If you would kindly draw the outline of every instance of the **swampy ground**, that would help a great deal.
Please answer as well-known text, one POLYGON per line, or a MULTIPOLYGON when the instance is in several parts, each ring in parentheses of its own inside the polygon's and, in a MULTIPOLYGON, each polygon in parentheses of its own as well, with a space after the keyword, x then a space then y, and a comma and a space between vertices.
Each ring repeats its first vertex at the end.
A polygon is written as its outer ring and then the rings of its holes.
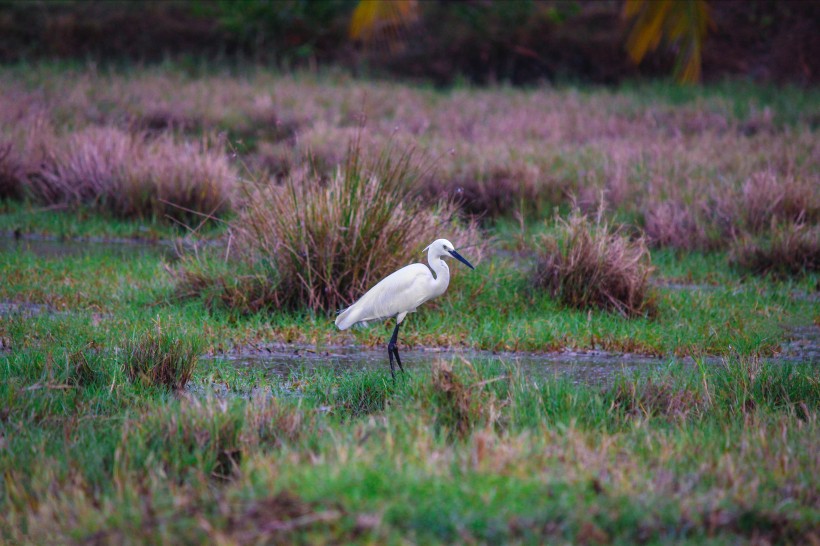
MULTIPOLYGON (((242 217, 242 205, 193 234, 159 214, 129 217, 102 210, 99 203, 50 204, 25 192, 0 202, 0 388, 0 540, 9 543, 543 543, 819 543, 820 530, 820 369, 818 365, 818 272, 810 268, 796 275, 757 275, 731 261, 731 245, 677 245, 657 241, 651 248, 650 312, 635 315, 566 305, 531 281, 539 242, 553 230, 551 208, 490 213, 475 229, 487 243, 475 247, 476 271, 459 271, 446 294, 407 318, 400 339, 409 372, 391 380, 384 348, 392 323, 339 333, 329 312, 305 306, 243 308, 207 295, 181 294, 179 269, 189 266, 190 255, 211 248, 223 256, 230 222, 242 217), (176 370, 168 382, 133 367, 144 361, 176 370)), ((751 120, 766 125, 759 136, 730 137, 779 142, 798 182, 817 182, 816 128, 774 99, 775 121, 755 118, 754 107, 728 116, 726 123, 699 117, 718 128, 687 136, 696 148, 751 120)), ((658 90, 588 91, 595 109, 641 112, 640 93, 661 104, 670 124, 687 117, 703 97, 658 97, 658 90)), ((46 96, 59 80, 101 91, 88 83, 97 77, 49 70, 24 78, 16 71, 4 75, 22 89, 41 86, 46 96)), ((493 92, 515 103, 532 99, 536 91, 454 90, 467 103, 494 101, 493 92)), ((74 131, 79 116, 103 115, 74 93, 71 106, 49 104, 74 131)), ((410 103, 453 101, 452 95, 391 85, 410 103)), ((619 204, 610 213, 619 222, 649 229, 639 210, 619 204)), ((281 81, 287 93, 324 94, 314 79, 281 81)), ((564 158, 564 177, 597 157, 595 153, 564 158)), ((552 101, 577 101, 577 90, 548 90, 552 101)), ((173 78, 154 73, 132 78, 165 87, 173 78)), ((328 89, 367 89, 368 83, 341 83, 319 80, 328 89)), ((705 171, 734 168, 682 155, 705 171)), ((748 104, 731 89, 714 93, 729 104, 748 104)), ((314 123, 311 139, 338 130, 314 123)), ((186 84, 181 93, 208 88, 208 80, 186 84)), ((816 97, 792 90, 806 105, 816 105, 816 97)), ((558 215, 569 215, 570 203, 557 202, 558 215)), ((384 85, 372 84, 378 105, 384 85)))
MULTIPOLYGON (((817 537, 820 495, 817 484, 820 389, 816 353, 781 348, 796 328, 817 330, 816 278, 782 282, 738 276, 725 267, 719 255, 663 255, 657 259, 660 314, 652 319, 628 319, 610 313, 571 311, 532 291, 506 255, 488 259, 472 274, 459 276, 444 298, 409 318, 402 339, 409 373, 391 381, 382 348, 389 324, 343 334, 334 330, 330 317, 305 312, 240 314, 176 300, 168 270, 177 258, 167 245, 5 239, 1 256, 3 314, 0 320, 2 395, 3 537, 10 542, 166 542, 223 539, 228 542, 496 542, 725 542, 746 541, 805 542, 817 537), (178 393, 129 381, 121 366, 128 341, 156 327, 199 338, 203 355, 188 386, 178 393), (569 349, 586 354, 606 350, 616 354, 578 359, 508 351, 550 352, 569 349), (645 356, 618 357, 622 350, 645 356)), ((103 221, 62 212, 55 221, 91 235, 103 221)), ((3 221, 34 215, 12 204, 3 221)))

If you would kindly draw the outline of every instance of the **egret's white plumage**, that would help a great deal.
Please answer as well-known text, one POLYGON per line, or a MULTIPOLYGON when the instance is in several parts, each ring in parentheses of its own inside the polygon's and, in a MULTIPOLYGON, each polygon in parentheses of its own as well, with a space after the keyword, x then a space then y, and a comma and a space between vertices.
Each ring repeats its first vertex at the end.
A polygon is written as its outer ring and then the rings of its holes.
POLYGON ((420 263, 412 264, 398 270, 383 279, 362 296, 359 300, 339 314, 335 322, 336 326, 342 330, 347 329, 356 324, 396 317, 397 323, 388 350, 392 370, 394 352, 401 368, 397 350, 395 345, 399 326, 408 313, 414 312, 418 306, 429 300, 439 296, 445 292, 449 284, 450 276, 449 268, 442 258, 452 256, 473 268, 469 262, 456 252, 451 242, 445 239, 438 239, 427 247, 429 267, 420 263))

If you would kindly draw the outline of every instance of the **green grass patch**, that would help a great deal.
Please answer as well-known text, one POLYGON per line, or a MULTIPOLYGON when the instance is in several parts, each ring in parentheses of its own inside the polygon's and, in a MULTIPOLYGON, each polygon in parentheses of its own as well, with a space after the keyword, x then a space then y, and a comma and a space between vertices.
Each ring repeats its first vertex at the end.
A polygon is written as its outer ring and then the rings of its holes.
MULTIPOLYGON (((281 400, 266 395, 225 400, 184 396, 180 400, 114 377, 114 389, 92 381, 66 389, 33 389, 38 384, 15 357, 2 357, 0 392, 9 409, 0 422, 4 446, 0 467, 6 478, 0 499, 0 533, 12 541, 22 537, 88 540, 91 536, 128 534, 134 541, 193 540, 204 537, 201 521, 236 541, 249 533, 274 540, 309 541, 319 536, 344 537, 345 541, 393 541, 403 537, 435 544, 468 538, 479 541, 610 540, 615 542, 685 540, 737 541, 755 536, 789 542, 807 540, 817 523, 817 488, 813 480, 820 378, 815 366, 774 364, 745 359, 730 359, 721 364, 660 370, 641 377, 623 376, 605 387, 575 385, 559 378, 534 381, 509 366, 449 360, 393 383, 384 371, 302 375, 304 396, 281 400), (354 401, 382 400, 359 412, 354 401), (465 407, 470 415, 470 427, 458 428, 465 407), (49 509, 32 511, 32 502, 49 509)), ((109 371, 116 370, 110 355, 101 359, 109 371)))

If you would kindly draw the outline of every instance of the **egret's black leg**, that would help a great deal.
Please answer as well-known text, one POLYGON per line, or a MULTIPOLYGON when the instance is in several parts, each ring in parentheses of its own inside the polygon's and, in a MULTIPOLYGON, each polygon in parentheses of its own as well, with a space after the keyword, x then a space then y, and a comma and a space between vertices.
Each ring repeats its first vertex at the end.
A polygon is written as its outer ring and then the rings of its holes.
POLYGON ((395 379, 395 369, 393 359, 393 352, 389 344, 388 346, 388 354, 389 358, 391 375, 393 379, 394 381, 395 379))
POLYGON ((391 368, 391 372, 395 378, 393 362, 393 356, 395 356, 396 361, 398 364, 400 369, 404 374, 404 370, 400 359, 399 354, 397 347, 397 338, 399 330, 399 323, 397 322, 390 340, 388 346, 388 352, 390 360, 391 368))
POLYGON ((395 353, 396 360, 402 373, 405 373, 405 369, 404 371, 399 355, 399 352, 397 346, 394 350, 394 355, 395 353))

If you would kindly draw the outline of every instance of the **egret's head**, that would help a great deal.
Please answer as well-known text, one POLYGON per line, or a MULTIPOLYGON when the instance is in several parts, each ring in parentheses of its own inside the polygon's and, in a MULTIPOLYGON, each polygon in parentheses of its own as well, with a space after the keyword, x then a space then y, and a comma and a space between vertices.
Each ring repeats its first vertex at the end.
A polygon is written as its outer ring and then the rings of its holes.
POLYGON ((428 256, 430 260, 442 257, 446 257, 450 256, 457 259, 472 269, 475 269, 467 260, 456 251, 453 244, 448 239, 438 239, 426 248, 425 251, 429 250, 428 256))

